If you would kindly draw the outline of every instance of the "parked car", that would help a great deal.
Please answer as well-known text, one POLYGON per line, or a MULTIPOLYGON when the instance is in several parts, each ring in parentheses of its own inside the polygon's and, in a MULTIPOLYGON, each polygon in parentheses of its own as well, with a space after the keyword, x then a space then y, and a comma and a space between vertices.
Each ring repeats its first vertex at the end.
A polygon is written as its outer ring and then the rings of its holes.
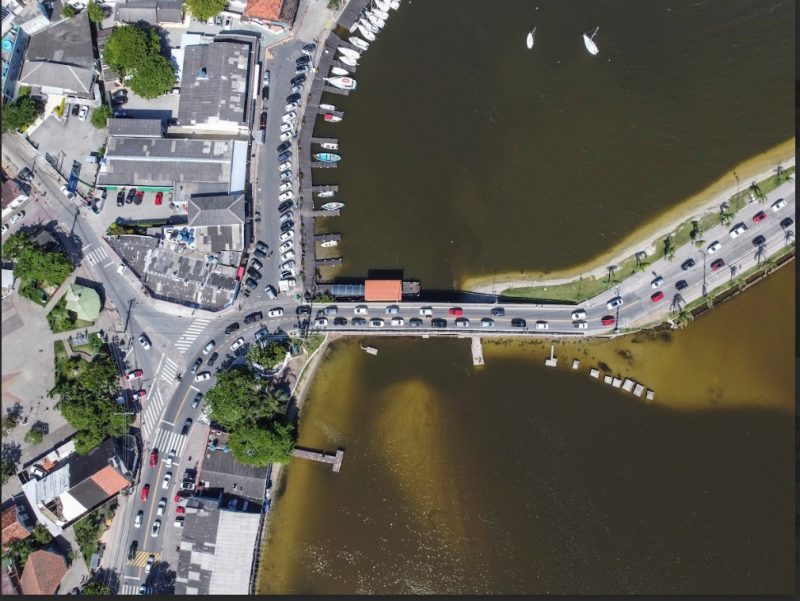
POLYGON ((291 180, 292 176, 292 172, 291 170, 287 170, 287 171, 280 172, 279 176, 282 181, 287 181, 291 180))
POLYGON ((715 271, 719 269, 725 265, 724 259, 720 258, 718 259, 717 259, 711 263, 711 268, 714 272, 715 271))
POLYGON ((148 483, 143 486, 140 496, 141 501, 147 501, 149 494, 150 488, 150 484, 148 483))
POLYGON ((294 206, 294 201, 290 198, 289 198, 280 203, 278 207, 279 214, 292 209, 294 206))
POLYGON ((261 98, 262 96, 262 101, 267 101, 269 97, 269 87, 270 86, 266 85, 262 87, 262 93, 261 98))
POLYGON ((774 202, 771 206, 771 208, 773 212, 777 212, 778 211, 786 206, 786 201, 782 198, 774 202))
POLYGON ((20 211, 10 219, 10 224, 13 225, 20 221, 25 215, 25 211, 20 211))
POLYGON ((23 181, 30 182, 33 178, 33 173, 31 169, 25 166, 17 175, 17 179, 23 181))
POLYGON ((686 271, 695 265, 695 263, 694 259, 689 258, 681 264, 681 269, 685 271, 686 271))
MULTIPOLYGON (((294 128, 292 124, 287 122, 284 122, 280 125, 279 130, 282 133, 292 132, 290 131, 294 128)), ((283 152, 280 149, 279 152, 283 152)), ((286 143, 289 144, 290 147, 290 143, 286 143)))
POLYGON ((304 74, 300 74, 291 79, 291 84, 295 85, 304 83, 306 81, 306 77, 304 74))
POLYGON ((651 302, 658 302, 664 299, 664 292, 659 290, 651 295, 651 302))
POLYGON ((294 261, 292 260, 288 260, 280 265, 281 270, 290 270, 294 269, 296 265, 294 261))
POLYGON ((294 234, 293 230, 288 230, 284 232, 279 236, 279 241, 283 242, 289 240, 293 238, 294 234))
POLYGON ((291 169, 291 163, 290 161, 286 161, 284 162, 279 164, 278 169, 279 167, 279 172, 285 172, 291 169))
POLYGON ((287 211, 281 215, 279 219, 279 223, 283 224, 293 220, 294 215, 292 211, 287 211))
POLYGON ((277 161, 280 163, 287 161, 291 158, 292 154, 291 150, 286 150, 279 154, 277 161))
POLYGON ((118 192, 116 201, 117 207, 121 207, 124 206, 125 198, 125 194, 124 189, 118 192))
POLYGON ((282 261, 287 261, 295 258, 295 254, 294 250, 289 250, 283 253, 282 252, 281 257, 280 257, 282 261))
POLYGON ((88 114, 89 109, 86 105, 82 105, 79 110, 78 118, 82 121, 85 121, 88 114))
POLYGON ((127 195, 125 200, 126 204, 132 204, 137 193, 137 189, 135 188, 130 188, 128 191, 127 195))
MULTIPOLYGON (((186 419, 181 431, 181 435, 187 435, 193 423, 193 419, 190 417, 186 419)), ((169 474, 171 478, 171 475, 168 471, 168 476, 169 474)))
POLYGON ((301 51, 305 54, 309 55, 313 55, 316 49, 316 44, 314 43, 310 43, 303 46, 303 47, 301 51))
POLYGON ((298 108, 299 108, 299 104, 296 102, 289 102, 285 107, 285 112, 289 113, 289 112, 293 111, 298 108))
POLYGON ((274 318, 277 317, 281 317, 283 314, 283 309, 281 308, 274 308, 268 311, 268 317, 274 318))
POLYGON ((287 241, 283 243, 282 243, 279 248, 279 252, 285 252, 289 250, 293 249, 293 242, 291 241, 287 241))
POLYGON ((264 242, 258 241, 254 252, 255 256, 263 258, 266 257, 268 247, 264 242))
POLYGON ((435 318, 431 320, 431 326, 435 328, 446 328, 447 326, 447 322, 445 319, 439 318, 435 318))
POLYGON ((295 73, 299 75, 300 74, 304 74, 309 73, 310 69, 309 65, 305 64, 304 65, 300 65, 296 68, 295 73))
POLYGON ((299 94, 303 89, 304 88, 303 84, 296 84, 291 87, 291 92, 299 94))
POLYGON ((752 240, 752 244, 757 247, 759 247, 765 244, 766 243, 766 239, 763 235, 759 235, 752 240))
POLYGON ((277 298, 277 293, 274 287, 270 285, 269 285, 265 287, 265 293, 268 299, 273 300, 277 298))
POLYGON ((245 282, 245 286, 250 290, 253 290, 257 288, 258 284, 257 280, 252 277, 248 277, 245 282))
POLYGON ((127 374, 126 379, 129 380, 140 379, 143 375, 143 371, 139 369, 135 370, 133 370, 127 374))
POLYGON ((149 339, 146 335, 147 334, 142 333, 139 337, 138 339, 141 345, 145 350, 149 350, 151 347, 151 343, 149 339))
POLYGON ((265 129, 267 125, 267 111, 262 111, 260 115, 260 129, 265 129))
POLYGON ((301 65, 306 65, 310 63, 310 58, 308 55, 304 55, 299 57, 296 59, 296 65, 300 66, 301 65))
POLYGON ((163 202, 163 192, 160 191, 156 193, 154 202, 156 206, 161 206, 163 202))
POLYGON ((293 92, 288 96, 287 97, 287 102, 291 103, 295 102, 299 102, 302 96, 298 93, 293 92))
POLYGON ((76 196, 75 192, 73 192, 68 190, 67 186, 62 186, 60 189, 63 194, 65 195, 68 200, 73 200, 76 196))

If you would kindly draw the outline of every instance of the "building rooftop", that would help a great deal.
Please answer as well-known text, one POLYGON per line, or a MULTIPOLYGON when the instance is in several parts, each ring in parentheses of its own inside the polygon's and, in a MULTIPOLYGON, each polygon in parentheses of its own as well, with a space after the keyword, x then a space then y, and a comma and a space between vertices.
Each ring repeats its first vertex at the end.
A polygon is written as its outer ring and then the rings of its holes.
POLYGON ((153 137, 163 137, 163 127, 161 119, 149 119, 115 118, 108 118, 108 130, 109 136, 127 136, 132 137, 136 136, 153 137))
POLYGON ((66 563, 63 556, 51 550, 37 550, 30 554, 24 568, 20 581, 21 592, 25 595, 54 595, 67 571, 66 563))
POLYGON ((365 301, 390 301, 397 302, 401 300, 402 296, 402 280, 382 280, 366 279, 364 286, 364 297, 365 301))
POLYGON ((180 125, 225 124, 248 125, 249 72, 251 56, 251 48, 249 44, 230 41, 215 41, 209 44, 198 44, 185 47, 182 69, 178 116, 180 125))
POLYGON ((266 480, 268 476, 269 467, 256 467, 243 464, 237 461, 230 452, 220 450, 207 451, 203 464, 200 479, 204 484, 204 490, 224 493, 226 498, 237 497, 248 500, 260 507, 264 499, 266 480))
POLYGON ((299 4, 299 0, 248 0, 243 14, 247 17, 254 19, 272 22, 279 22, 289 24, 293 23, 299 4))
POLYGON ((9 506, 2 511, 2 532, 0 536, 2 540, 2 549, 5 550, 11 542, 27 538, 30 534, 30 520, 24 507, 12 502, 9 506))
POLYGON ((183 19, 182 2, 175 0, 128 0, 126 3, 118 5, 116 9, 116 17, 118 21, 128 23, 135 23, 141 21, 154 25, 161 23, 181 23, 183 19))
POLYGON ((245 198, 243 194, 229 194, 227 195, 195 195, 190 198, 188 209, 188 223, 189 227, 204 226, 229 225, 241 226, 245 223, 245 198))

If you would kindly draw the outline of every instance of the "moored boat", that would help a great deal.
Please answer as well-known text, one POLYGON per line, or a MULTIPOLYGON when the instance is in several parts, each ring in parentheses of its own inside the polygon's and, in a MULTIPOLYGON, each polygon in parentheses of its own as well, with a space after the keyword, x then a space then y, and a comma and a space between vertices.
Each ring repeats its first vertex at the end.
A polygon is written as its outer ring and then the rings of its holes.
POLYGON ((338 57, 338 59, 342 63, 351 67, 355 67, 359 64, 358 63, 354 58, 348 56, 342 55, 338 57))
POLYGON ((346 205, 345 204, 341 202, 329 202, 322 205, 322 210, 328 211, 337 210, 342 208, 346 205))
POLYGON ((338 143, 337 143, 326 142, 321 144, 321 147, 327 150, 338 150, 338 143))
POLYGON ((331 74, 335 75, 346 76, 350 75, 350 72, 342 68, 338 67, 332 67, 331 70, 331 74))
POLYGON ((388 14, 388 12, 390 9, 390 3, 386 0, 374 0, 374 5, 380 10, 388 14))
POLYGON ((535 41, 536 26, 531 31, 527 34, 526 43, 528 49, 532 49, 534 45, 535 41))
POLYGON ((385 21, 389 18, 389 16, 388 12, 377 7, 376 7, 372 9, 372 13, 379 18, 385 21))
POLYGON ((321 243, 320 246, 324 248, 334 247, 337 246, 339 242, 336 240, 329 240, 321 243))
MULTIPOLYGON (((350 36, 348 39, 349 42, 361 50, 362 52, 367 50, 369 47, 369 43, 360 38, 356 36, 350 36)), ((357 23, 353 26, 357 28, 357 23)))
POLYGON ((390 0, 390 2, 389 3, 391 8, 395 10, 399 9, 400 5, 400 0, 390 0))
POLYGON ((357 85, 357 81, 352 78, 348 77, 340 77, 324 78, 324 79, 333 86, 345 90, 355 90, 357 85))
POLYGON ((324 121, 332 123, 336 123, 341 121, 342 117, 335 115, 331 113, 325 113, 323 119, 324 117, 324 121))
POLYGON ((341 160, 341 156, 337 154, 329 153, 326 152, 322 153, 317 153, 311 156, 316 161, 332 163, 333 162, 337 162, 341 160))
POLYGON ((320 104, 319 107, 320 109, 328 111, 335 111, 336 109, 335 105, 327 104, 320 104))
POLYGON ((328 190, 317 193, 318 198, 329 198, 334 196, 335 192, 331 190, 328 190))
POLYGON ((344 47, 340 47, 336 50, 345 56, 349 56, 357 60, 362 56, 359 52, 349 48, 344 47))
POLYGON ((372 32, 363 21, 359 21, 358 26, 358 30, 361 35, 370 42, 374 42, 376 38, 372 32))
POLYGON ((365 14, 369 22, 379 29, 382 29, 385 25, 385 21, 381 19, 375 15, 370 11, 366 11, 365 14))
POLYGON ((583 35, 583 41, 586 48, 588 52, 592 55, 596 55, 599 53, 599 49, 595 43, 593 39, 596 35, 599 30, 599 27, 596 27, 589 37, 585 32, 583 35))

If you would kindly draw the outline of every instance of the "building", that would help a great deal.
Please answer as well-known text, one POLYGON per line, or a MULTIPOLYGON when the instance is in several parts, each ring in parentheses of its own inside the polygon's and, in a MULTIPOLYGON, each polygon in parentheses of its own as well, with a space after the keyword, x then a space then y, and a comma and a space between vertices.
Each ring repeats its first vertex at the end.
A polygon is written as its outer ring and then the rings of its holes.
POLYGON ((378 301, 379 302, 399 302, 402 297, 402 280, 384 280, 366 279, 364 285, 364 300, 368 302, 378 301))
POLYGON ((53 24, 59 22, 63 17, 59 14, 62 6, 58 3, 58 12, 54 11, 54 7, 55 2, 44 0, 38 1, 34 0, 28 2, 18 14, 15 20, 21 29, 30 36, 49 27, 53 24))
POLYGON ((26 562, 20 580, 20 588, 23 595, 54 595, 58 590, 62 579, 66 573, 67 567, 64 557, 52 548, 39 550, 32 552, 26 562))
POLYGON ((254 93, 250 81, 250 75, 257 53, 252 51, 257 44, 218 38, 211 43, 197 43, 183 48, 178 115, 178 125, 198 131, 209 131, 248 134, 251 120, 252 104, 249 100, 254 93))
POLYGON ((182 530, 174 595, 246 595, 250 593, 250 581, 258 536, 261 514, 256 505, 246 511, 237 511, 225 506, 221 499, 200 496, 187 499, 184 526, 182 530))
POLYGON ((163 137, 163 122, 159 119, 112 118, 107 120, 108 135, 119 137, 149 137, 158 138, 163 137))
POLYGON ((196 195, 190 197, 188 208, 188 227, 194 229, 195 248, 199 251, 212 253, 229 250, 244 250, 246 245, 244 239, 245 207, 245 198, 243 194, 212 195, 196 195))
POLYGON ((99 105, 99 89, 95 90, 97 74, 87 10, 83 11, 76 16, 62 21, 31 36, 19 82, 33 87, 35 93, 53 94, 93 101, 99 105))
POLYGON ((34 525, 25 502, 24 497, 20 496, 12 499, 2 511, 2 532, 0 536, 2 540, 2 549, 4 553, 11 543, 19 540, 23 540, 29 536, 34 525))
POLYGON ((8 32, 4 32, 2 38, 2 92, 3 102, 16 100, 17 96, 17 84, 24 62, 25 52, 29 38, 28 34, 16 24, 11 24, 8 32))
POLYGON ((137 440, 129 434, 118 438, 109 438, 86 455, 77 455, 72 439, 30 464, 19 474, 23 492, 38 521, 44 525, 53 536, 58 536, 63 529, 113 497, 131 484, 138 459, 137 440))
POLYGON ((78 319, 88 322, 95 322, 99 316, 101 309, 101 301, 97 291, 89 287, 77 285, 73 283, 69 287, 64 296, 67 310, 74 312, 78 319))
POLYGON ((3 181, 0 191, 0 201, 2 205, 2 217, 5 218, 13 212, 28 199, 28 195, 15 180, 10 179, 3 181))
POLYGON ((299 0, 248 0, 243 14, 247 18, 256 23, 272 28, 288 29, 293 23, 296 16, 299 3, 299 0))
POLYGON ((183 23, 183 6, 181 0, 129 0, 125 3, 116 5, 116 21, 124 23, 135 23, 143 21, 152 25, 183 23))
POLYGON ((207 451, 199 478, 205 494, 212 496, 219 496, 223 505, 227 506, 236 499, 237 507, 241 507, 250 510, 263 508, 266 486, 270 471, 269 467, 257 467, 243 464, 237 461, 226 448, 228 435, 221 431, 216 437, 216 444, 207 451))

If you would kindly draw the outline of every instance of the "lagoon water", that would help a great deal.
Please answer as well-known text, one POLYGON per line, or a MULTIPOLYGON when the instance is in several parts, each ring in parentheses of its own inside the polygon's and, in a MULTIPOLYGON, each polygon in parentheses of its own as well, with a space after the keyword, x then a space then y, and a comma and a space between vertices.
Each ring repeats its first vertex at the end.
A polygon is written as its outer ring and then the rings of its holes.
POLYGON ((329 94, 323 98, 346 112, 339 124, 316 123, 315 134, 339 137, 343 159, 338 169, 315 170, 314 183, 337 183, 346 206, 341 217, 318 221, 321 230, 343 233, 343 244, 320 255, 345 257, 342 268, 325 268, 321 275, 365 277, 370 269, 403 269, 407 277, 420 279, 423 289, 457 289, 472 276, 566 269, 594 258, 639 227, 726 174, 735 185, 731 170, 738 164, 794 136, 794 4, 789 0, 733 0, 658 2, 631 0, 503 0, 412 0, 393 12, 383 32, 362 58, 357 72, 358 90, 347 97, 329 94), (591 57, 583 47, 581 34, 598 25, 599 55, 591 57), (525 34, 537 26, 535 50, 525 49, 525 34))
POLYGON ((356 340, 335 342, 319 371, 303 409, 299 445, 325 449, 347 449, 341 473, 311 462, 292 461, 272 518, 259 579, 261 592, 284 593, 788 593, 794 587, 794 368, 792 355, 795 277, 791 265, 680 331, 656 336, 629 337, 582 346, 557 345, 558 369, 545 368, 542 362, 550 346, 540 343, 485 345, 486 366, 472 367, 468 340, 369 339, 381 351, 374 357, 361 351, 356 340), (589 378, 588 367, 603 363, 616 374, 633 377, 656 390, 656 401, 650 404, 589 378), (573 356, 583 360, 579 372, 567 368, 573 356))

